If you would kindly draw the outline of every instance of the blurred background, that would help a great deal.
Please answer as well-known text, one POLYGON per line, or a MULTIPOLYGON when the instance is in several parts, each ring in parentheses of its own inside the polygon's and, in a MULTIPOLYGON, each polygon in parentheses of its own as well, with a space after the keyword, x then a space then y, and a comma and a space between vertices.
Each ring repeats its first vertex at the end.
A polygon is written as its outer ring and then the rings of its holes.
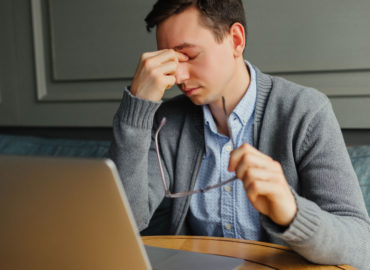
MULTIPOLYGON (((111 140, 112 119, 121 99, 123 88, 130 83, 142 52, 156 49, 155 34, 146 32, 144 19, 155 1, 147 0, 0 0, 0 134, 30 135, 48 138, 111 140)), ((258 0, 244 0, 248 26, 245 56, 250 62, 265 72, 316 88, 329 96, 348 145, 370 144, 370 0, 349 1, 343 0, 282 0, 278 1, 258 0)), ((166 94, 167 98, 181 93, 174 88, 166 94)))

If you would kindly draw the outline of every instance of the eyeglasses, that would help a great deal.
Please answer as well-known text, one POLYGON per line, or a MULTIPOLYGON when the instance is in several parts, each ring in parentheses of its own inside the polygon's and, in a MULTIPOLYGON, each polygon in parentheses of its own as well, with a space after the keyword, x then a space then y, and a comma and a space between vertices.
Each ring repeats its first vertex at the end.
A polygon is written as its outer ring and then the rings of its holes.
MULTIPOLYGON (((184 192, 175 193, 171 193, 167 186, 164 174, 163 167, 161 163, 160 150, 159 152, 158 136, 160 131, 165 124, 166 122, 166 118, 164 117, 161 121, 161 122, 155 134, 155 142, 156 152, 162 180, 165 192, 165 197, 172 198, 178 198, 187 196, 192 195, 198 193, 203 193, 212 189, 217 188, 224 185, 239 179, 235 176, 227 180, 221 182, 217 184, 208 186, 204 188, 196 190, 184 192)), ((231 127, 229 125, 227 120, 228 118, 226 110, 225 101, 224 97, 222 97, 223 107, 224 112, 226 119, 227 126, 233 149, 235 148, 234 140, 233 139, 231 127)))

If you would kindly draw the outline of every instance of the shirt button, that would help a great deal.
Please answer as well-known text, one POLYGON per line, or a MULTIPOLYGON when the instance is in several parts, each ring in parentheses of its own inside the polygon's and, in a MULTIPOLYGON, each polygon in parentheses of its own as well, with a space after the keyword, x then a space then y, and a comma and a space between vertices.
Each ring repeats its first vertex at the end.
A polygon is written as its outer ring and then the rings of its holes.
POLYGON ((232 229, 232 225, 231 224, 227 224, 226 223, 225 228, 228 230, 232 229))
POLYGON ((229 145, 227 145, 226 148, 227 151, 231 151, 232 149, 233 148, 229 145))
POLYGON ((226 192, 230 192, 231 191, 231 187, 229 186, 225 186, 224 189, 226 192))

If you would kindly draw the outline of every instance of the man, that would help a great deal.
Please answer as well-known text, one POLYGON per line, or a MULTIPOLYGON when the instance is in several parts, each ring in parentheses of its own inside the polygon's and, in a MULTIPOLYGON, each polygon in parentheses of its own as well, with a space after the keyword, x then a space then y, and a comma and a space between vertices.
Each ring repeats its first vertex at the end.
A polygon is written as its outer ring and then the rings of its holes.
POLYGON ((167 234, 198 234, 241 238, 285 244, 313 262, 327 264, 350 264, 366 270, 370 265, 370 224, 356 176, 351 165, 340 130, 327 97, 315 90, 264 74, 243 59, 246 36, 245 17, 241 0, 200 1, 194 0, 159 0, 146 18, 148 29, 156 26, 156 32, 158 51, 145 53, 141 57, 131 87, 124 90, 122 102, 114 119, 114 140, 110 153, 118 168, 139 228, 144 233, 167 234), (220 183, 235 176, 240 179, 206 192, 172 199, 165 198, 164 184, 174 193, 185 192, 220 183), (174 84, 178 85, 184 94, 166 102, 161 101, 165 91, 174 84), (158 137, 158 157, 156 151, 155 134, 163 117, 168 118, 158 137), (163 177, 157 159, 162 161, 163 177))

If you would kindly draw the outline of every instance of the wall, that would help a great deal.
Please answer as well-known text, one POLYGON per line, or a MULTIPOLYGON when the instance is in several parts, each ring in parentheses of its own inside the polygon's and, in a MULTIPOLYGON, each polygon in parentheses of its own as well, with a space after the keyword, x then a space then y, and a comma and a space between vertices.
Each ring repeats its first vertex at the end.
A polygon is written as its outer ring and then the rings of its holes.
MULTIPOLYGON (((62 128, 110 128, 112 117, 118 106, 124 85, 129 84, 141 52, 155 49, 155 35, 146 33, 143 19, 152 6, 152 2, 147 0, 126 1, 116 0, 82 0, 68 1, 46 0, 1 0, 0 7, 0 124, 3 128, 49 127, 62 128)), ((354 143, 366 141, 370 134, 370 56, 370 37, 367 33, 370 26, 370 0, 360 0, 355 3, 343 0, 309 1, 285 0, 278 1, 256 0, 244 1, 248 20, 248 43, 245 55, 247 59, 264 71, 316 88, 329 96, 347 141, 352 137, 356 138, 354 143)), ((170 92, 167 98, 179 92, 175 90, 170 92)))

